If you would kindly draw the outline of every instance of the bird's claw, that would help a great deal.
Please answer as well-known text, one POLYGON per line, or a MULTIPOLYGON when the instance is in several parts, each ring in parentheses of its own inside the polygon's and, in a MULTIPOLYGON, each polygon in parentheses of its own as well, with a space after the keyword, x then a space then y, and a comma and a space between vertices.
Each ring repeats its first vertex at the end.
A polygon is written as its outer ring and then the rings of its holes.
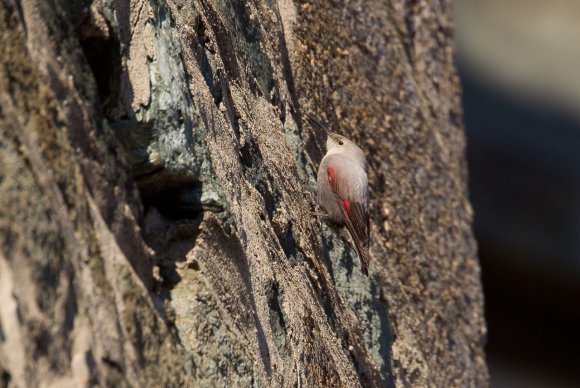
POLYGON ((305 193, 304 194, 312 201, 313 201, 315 196, 313 192, 307 190, 303 192, 305 193))
POLYGON ((329 214, 317 212, 316 211, 312 211, 308 213, 312 216, 319 218, 327 218, 329 214))

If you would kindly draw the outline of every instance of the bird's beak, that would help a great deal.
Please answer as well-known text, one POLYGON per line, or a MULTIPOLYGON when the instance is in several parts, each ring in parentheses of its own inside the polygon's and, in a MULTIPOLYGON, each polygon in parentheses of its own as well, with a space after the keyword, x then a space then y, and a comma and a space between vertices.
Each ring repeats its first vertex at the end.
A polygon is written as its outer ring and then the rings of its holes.
POLYGON ((306 112, 306 117, 309 119, 310 123, 314 125, 316 127, 323 130, 326 133, 328 137, 332 138, 333 137, 333 133, 328 130, 325 125, 321 124, 315 117, 307 113, 306 112))

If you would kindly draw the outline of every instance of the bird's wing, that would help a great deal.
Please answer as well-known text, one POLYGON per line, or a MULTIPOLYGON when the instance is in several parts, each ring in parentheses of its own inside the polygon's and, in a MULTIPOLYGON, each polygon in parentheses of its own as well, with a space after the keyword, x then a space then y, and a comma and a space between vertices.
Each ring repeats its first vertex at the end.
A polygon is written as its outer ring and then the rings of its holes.
MULTIPOLYGON (((336 196, 345 217, 345 223, 353 239, 360 259, 363 272, 368 276, 369 253, 368 254, 370 228, 369 223, 368 201, 367 182, 358 182, 348 178, 344 172, 346 168, 335 168, 331 162, 327 168, 327 178, 332 191, 336 196)), ((361 174, 366 179, 366 174, 361 174)))

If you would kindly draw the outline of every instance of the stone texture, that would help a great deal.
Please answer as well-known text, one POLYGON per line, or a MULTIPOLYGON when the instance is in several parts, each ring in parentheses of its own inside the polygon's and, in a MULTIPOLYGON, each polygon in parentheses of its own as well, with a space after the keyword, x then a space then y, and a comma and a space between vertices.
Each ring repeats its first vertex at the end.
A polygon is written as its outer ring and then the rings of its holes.
POLYGON ((327 4, 285 1, 119 1, 1 0, 0 21, 0 381, 7 386, 121 385, 274 386, 481 386, 488 382, 483 350, 485 334, 482 293, 467 194, 459 84, 453 63, 453 27, 449 3, 382 2, 374 0, 327 4), (316 114, 336 131, 352 137, 368 151, 373 210, 370 278, 361 275, 355 251, 334 232, 311 217, 315 170, 322 155, 323 135, 302 120, 304 111, 316 114))

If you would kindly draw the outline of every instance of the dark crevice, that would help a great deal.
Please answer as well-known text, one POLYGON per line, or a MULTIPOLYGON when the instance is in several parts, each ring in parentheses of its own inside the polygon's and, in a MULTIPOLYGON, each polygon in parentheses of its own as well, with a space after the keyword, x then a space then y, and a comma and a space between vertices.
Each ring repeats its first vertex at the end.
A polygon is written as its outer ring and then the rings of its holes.
POLYGON ((65 310, 65 319, 63 323, 63 329, 68 333, 72 332, 74 328, 74 324, 78 309, 77 308, 77 298, 75 294, 74 277, 74 271, 68 262, 65 266, 65 270, 67 274, 67 290, 66 301, 64 306, 65 310))
POLYGON ((241 148, 241 160, 246 169, 250 169, 253 170, 258 167, 262 165, 263 161, 261 153, 258 147, 255 142, 251 139, 247 139, 245 143, 241 148))
POLYGON ((380 322, 379 353, 385 364, 381 368, 381 373, 386 383, 387 388, 394 388, 395 384, 392 367, 392 358, 391 349, 395 338, 388 312, 388 307, 386 298, 382 290, 380 292, 377 288, 377 284, 374 280, 371 284, 371 295, 373 295, 373 300, 374 310, 378 315, 380 322))
POLYGON ((249 11, 246 5, 246 1, 233 0, 231 3, 238 21, 239 23, 239 27, 245 39, 249 43, 257 43, 261 40, 260 28, 259 24, 256 18, 252 19, 250 18, 249 11))
POLYGON ((278 236, 280 244, 287 258, 296 257, 297 253, 297 244, 293 234, 292 223, 290 220, 288 225, 286 233, 282 236, 278 236))
POLYGON ((259 19, 251 16, 251 11, 246 1, 234 0, 229 3, 228 10, 225 14, 230 29, 234 32, 233 37, 238 41, 242 40, 243 44, 238 49, 239 56, 244 58, 246 63, 245 72, 245 77, 255 78, 259 84, 261 90, 268 95, 274 86, 274 82, 273 71, 270 58, 266 54, 263 49, 263 44, 262 27, 259 19))
POLYGON ((11 375, 9 372, 3 369, 0 372, 0 388, 5 388, 9 387, 11 380, 12 380, 11 375))
POLYGON ((213 34, 216 38, 216 42, 218 47, 219 55, 221 57, 225 72, 230 79, 240 79, 240 74, 239 65, 234 54, 236 51, 230 37, 230 34, 227 27, 222 23, 222 19, 212 4, 211 4, 206 0, 202 0, 201 2, 208 19, 209 24, 213 30, 213 34))
POLYGON ((281 228, 277 225, 274 226, 274 231, 278 239, 280 245, 290 265, 293 266, 305 260, 306 256, 302 249, 301 250, 298 243, 297 243, 294 235, 293 222, 290 220, 281 228))
POLYGON ((195 20, 195 25, 196 39, 191 39, 191 47, 196 56, 197 62, 205 82, 213 98, 216 105, 222 101, 222 91, 220 87, 216 85, 214 72, 210 63, 207 52, 214 56, 215 51, 207 34, 206 24, 201 16, 197 16, 195 20))
POLYGON ((282 310, 283 296, 282 290, 280 290, 278 282, 274 281, 270 281, 266 286, 266 290, 265 291, 268 303, 269 313, 269 320, 270 326, 274 339, 274 341, 278 349, 284 354, 288 355, 288 346, 286 326, 286 321, 282 310))
POLYGON ((106 371, 106 375, 104 385, 107 386, 126 386, 127 384, 124 371, 122 365, 108 357, 102 357, 103 365, 108 367, 106 371))
POLYGON ((142 191, 142 196, 143 202, 146 208, 150 207, 154 207, 165 217, 171 220, 176 220, 188 218, 196 218, 204 209, 201 199, 202 192, 202 188, 201 184, 193 183, 188 183, 181 185, 165 187, 161 190, 149 193, 142 191))
POLYGON ((223 210, 222 205, 214 201, 202 199, 203 191, 203 184, 192 177, 185 174, 173 173, 165 169, 160 170, 141 176, 137 178, 137 185, 145 208, 154 207, 165 217, 172 220, 187 219, 195 218, 205 211, 219 212, 223 210))
POLYGON ((120 372, 123 372, 123 369, 121 365, 115 361, 107 357, 103 357, 102 360, 106 365, 120 372))
POLYGON ((87 386, 97 386, 98 380, 96 363, 93 355, 91 351, 87 351, 85 354, 85 360, 87 368, 88 368, 89 376, 87 380, 87 386))
POLYGON ((118 39, 112 34, 108 37, 97 35, 84 38, 82 30, 78 35, 81 36, 80 43, 86 59, 93 73, 97 87, 101 108, 106 117, 113 119, 117 118, 115 113, 118 109, 118 104, 120 97, 120 80, 122 72, 122 66, 121 45, 118 39))
POLYGON ((33 338, 33 342, 35 345, 35 356, 39 358, 41 357, 45 357, 49 355, 50 347, 53 339, 49 330, 44 327, 42 327, 40 323, 36 322, 32 325, 30 332, 33 338))
POLYGON ((264 201, 265 210, 270 220, 272 220, 275 211, 278 207, 279 203, 279 199, 276 194, 271 193, 267 180, 260 180, 253 185, 261 195, 264 201))
POLYGON ((279 205, 279 197, 278 193, 272 191, 269 183, 273 182, 273 178, 267 173, 263 167, 263 162, 262 155, 259 148, 253 139, 248 138, 240 149, 241 157, 241 161, 244 166, 244 173, 246 180, 252 184, 261 195, 264 201, 265 212, 270 220, 272 220, 274 213, 279 205))
POLYGON ((139 170, 141 169, 137 168, 134 169, 138 171, 134 176, 134 177, 137 181, 141 180, 142 181, 159 176, 159 174, 163 172, 165 169, 163 166, 159 165, 155 166, 150 166, 150 168, 145 171, 139 170))
POLYGON ((146 339, 143 336, 143 329, 140 321, 137 316, 133 316, 133 328, 135 332, 134 335, 134 343, 136 351, 137 359, 140 368, 146 367, 146 361, 144 352, 145 344, 146 339))

